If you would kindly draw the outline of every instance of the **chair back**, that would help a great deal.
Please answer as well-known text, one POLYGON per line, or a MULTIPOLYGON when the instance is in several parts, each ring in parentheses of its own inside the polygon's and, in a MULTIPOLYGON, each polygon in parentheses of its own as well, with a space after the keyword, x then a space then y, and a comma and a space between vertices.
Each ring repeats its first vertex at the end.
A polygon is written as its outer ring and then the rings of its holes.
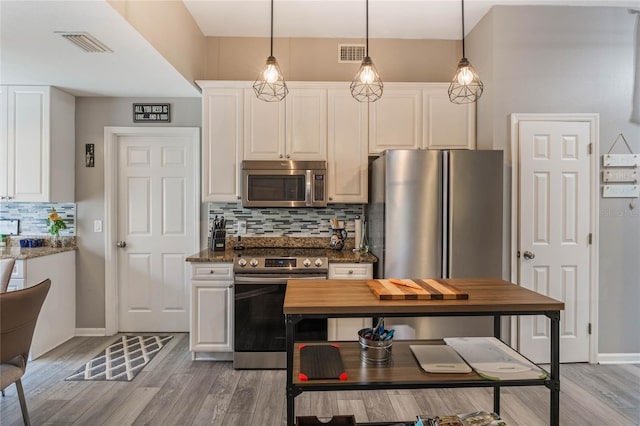
POLYGON ((8 287, 15 263, 15 259, 11 258, 9 259, 0 259, 0 293, 6 292, 8 287))
POLYGON ((29 353, 34 331, 39 314, 50 287, 51 283, 50 279, 46 279, 37 285, 24 289, 4 293, 0 293, 0 363, 6 363, 21 355, 25 365, 29 353))

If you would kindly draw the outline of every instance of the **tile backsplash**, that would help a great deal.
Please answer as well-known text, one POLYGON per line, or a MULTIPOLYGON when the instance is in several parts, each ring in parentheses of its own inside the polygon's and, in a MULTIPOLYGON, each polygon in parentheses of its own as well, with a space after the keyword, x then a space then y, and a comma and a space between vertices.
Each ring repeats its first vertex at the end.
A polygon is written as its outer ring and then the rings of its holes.
POLYGON ((330 218, 337 217, 339 221, 344 221, 347 232, 352 236, 354 231, 354 221, 357 216, 363 217, 364 206, 357 204, 333 204, 325 208, 243 208, 241 204, 231 203, 208 203, 208 217, 209 229, 211 229, 215 216, 224 216, 227 222, 226 226, 227 236, 237 236, 237 221, 246 221, 247 227, 246 237, 258 237, 262 236, 269 237, 279 236, 300 237, 330 237, 330 218))
POLYGON ((33 203, 11 202, 0 202, 0 219, 19 219, 19 234, 33 236, 49 234, 46 222, 47 216, 53 206, 68 228, 60 230, 60 236, 75 236, 75 214, 76 207, 74 203, 33 203))

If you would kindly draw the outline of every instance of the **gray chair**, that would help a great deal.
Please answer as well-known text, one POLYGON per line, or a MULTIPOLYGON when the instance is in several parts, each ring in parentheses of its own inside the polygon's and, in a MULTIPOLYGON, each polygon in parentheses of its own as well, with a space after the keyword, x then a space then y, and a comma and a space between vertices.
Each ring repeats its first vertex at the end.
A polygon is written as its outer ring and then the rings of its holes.
POLYGON ((6 292, 8 287, 15 263, 15 259, 11 258, 9 259, 0 259, 0 293, 6 292))
POLYGON ((4 391, 10 384, 15 383, 20 403, 24 424, 28 426, 30 422, 23 389, 21 379, 25 372, 29 353, 34 331, 39 314, 52 282, 47 279, 29 288, 4 293, 0 293, 0 390, 4 391))

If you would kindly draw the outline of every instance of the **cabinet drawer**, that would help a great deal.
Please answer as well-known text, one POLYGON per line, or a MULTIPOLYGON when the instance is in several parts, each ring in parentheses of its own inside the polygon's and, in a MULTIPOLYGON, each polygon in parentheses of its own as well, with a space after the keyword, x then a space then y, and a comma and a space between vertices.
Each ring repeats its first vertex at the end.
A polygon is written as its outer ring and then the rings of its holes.
POLYGON ((196 280, 200 280, 204 279, 209 280, 232 280, 233 275, 232 264, 214 263, 194 263, 192 267, 192 279, 196 280))
POLYGON ((12 291, 24 289, 24 279, 10 279, 7 291, 12 291))
POLYGON ((11 275, 11 279, 23 279, 24 277, 24 266, 25 262, 22 260, 16 260, 14 264, 14 267, 11 275))
POLYGON ((360 264, 329 264, 329 279, 369 279, 373 277, 373 265, 369 263, 364 263, 360 264))

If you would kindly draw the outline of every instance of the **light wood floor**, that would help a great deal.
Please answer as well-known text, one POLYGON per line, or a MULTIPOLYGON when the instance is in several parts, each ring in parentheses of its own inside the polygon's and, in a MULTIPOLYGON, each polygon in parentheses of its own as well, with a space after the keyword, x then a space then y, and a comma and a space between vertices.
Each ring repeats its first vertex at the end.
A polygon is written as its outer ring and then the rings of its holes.
MULTIPOLYGON (((230 362, 192 361, 188 348, 188 335, 177 335, 132 382, 68 382, 64 379, 115 339, 111 337, 76 337, 29 364, 23 382, 33 425, 117 425, 142 424, 165 425, 286 425, 285 372, 281 370, 234 371, 230 362)), ((335 414, 355 414, 357 422, 379 422, 415 419, 415 414, 449 414, 492 409, 492 393, 488 388, 460 389, 322 392, 304 393, 296 398, 296 415, 314 415, 326 419, 335 414)), ((609 365, 565 364, 561 367, 561 425, 640 425, 640 365, 609 365)), ((548 424, 549 391, 543 387, 521 388, 502 388, 501 415, 511 425, 535 426, 548 424)), ((13 385, 6 390, 6 397, 0 399, 0 422, 3 426, 23 424, 15 389, 13 385)))

